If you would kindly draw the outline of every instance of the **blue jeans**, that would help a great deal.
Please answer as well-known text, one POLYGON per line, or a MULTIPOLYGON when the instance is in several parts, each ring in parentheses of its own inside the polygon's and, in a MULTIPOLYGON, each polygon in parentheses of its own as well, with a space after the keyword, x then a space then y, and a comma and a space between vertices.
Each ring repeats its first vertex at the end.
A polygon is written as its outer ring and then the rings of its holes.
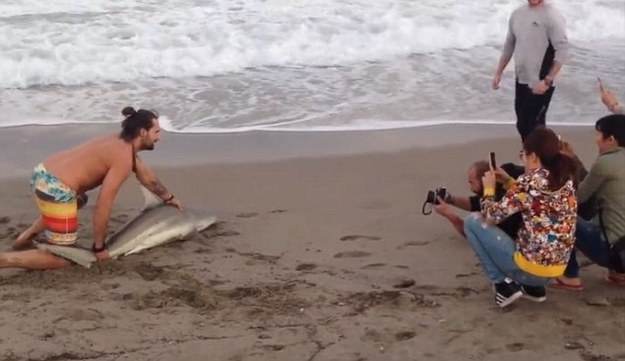
POLYGON ((513 258, 516 248, 516 242, 498 227, 487 225, 479 213, 472 213, 464 219, 464 229, 467 239, 474 250, 488 278, 494 283, 498 283, 502 282, 508 277, 521 284, 531 286, 545 286, 549 280, 548 278, 533 275, 524 271, 518 267, 513 258))
MULTIPOLYGON (((609 264, 609 249, 607 244, 603 237, 601 229, 593 224, 592 222, 579 217, 576 226, 576 235, 575 247, 590 259, 594 263, 602 267, 608 268, 609 264)), ((564 273, 564 277, 575 278, 579 277, 579 265, 577 261, 575 252, 573 252, 570 258, 564 273)))

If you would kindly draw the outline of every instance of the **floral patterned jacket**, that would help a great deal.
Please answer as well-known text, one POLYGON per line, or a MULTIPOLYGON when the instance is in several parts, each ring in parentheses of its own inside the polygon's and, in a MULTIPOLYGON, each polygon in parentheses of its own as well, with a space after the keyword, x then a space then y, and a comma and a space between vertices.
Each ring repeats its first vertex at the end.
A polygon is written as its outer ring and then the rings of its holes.
POLYGON ((570 179, 559 190, 551 191, 548 187, 548 179, 549 171, 544 168, 540 168, 520 176, 509 188, 503 198, 498 203, 492 195, 485 195, 481 201, 483 217, 493 223, 498 223, 516 212, 521 212, 523 224, 519 231, 517 239, 517 250, 514 256, 516 264, 526 272, 543 277, 557 277, 563 274, 575 242, 575 233, 577 217, 577 204, 576 191, 573 183, 570 179))

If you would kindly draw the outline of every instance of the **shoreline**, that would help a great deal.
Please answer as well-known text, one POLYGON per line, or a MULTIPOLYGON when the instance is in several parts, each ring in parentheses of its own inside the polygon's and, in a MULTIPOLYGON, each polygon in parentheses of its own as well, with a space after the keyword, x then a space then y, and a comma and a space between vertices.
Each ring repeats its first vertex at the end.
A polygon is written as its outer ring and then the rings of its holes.
MULTIPOLYGON (((495 143, 497 148, 503 148, 499 144, 509 145, 518 141, 517 152, 521 145, 514 125, 470 124, 451 124, 397 129, 345 131, 301 131, 255 131, 236 133, 199 134, 163 132, 162 138, 154 151, 141 153, 142 157, 156 168, 173 168, 211 164, 243 164, 280 161, 292 159, 338 157, 383 153, 394 153, 412 149, 421 150, 463 146, 487 141, 495 143)), ((75 124, 32 126, 5 128, 0 134, 0 153, 4 159, 0 164, 0 179, 26 176, 35 164, 51 153, 71 147, 98 135, 118 132, 119 124, 113 123, 104 125, 94 124, 85 125, 75 124)), ((566 139, 581 136, 591 130, 591 126, 556 126, 552 127, 566 139)))

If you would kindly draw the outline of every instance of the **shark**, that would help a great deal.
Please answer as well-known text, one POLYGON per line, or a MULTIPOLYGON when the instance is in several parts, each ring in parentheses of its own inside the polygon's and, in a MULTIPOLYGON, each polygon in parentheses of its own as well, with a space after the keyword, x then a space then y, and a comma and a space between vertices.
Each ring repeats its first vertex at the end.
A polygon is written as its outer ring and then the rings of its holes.
MULTIPOLYGON (((120 257, 138 253, 159 246, 176 241, 189 240, 199 232, 208 228, 216 222, 216 217, 197 210, 185 209, 181 211, 175 207, 165 204, 146 188, 139 186, 144 196, 145 204, 139 213, 124 224, 105 240, 106 247, 112 260, 120 257)), ((79 245, 71 246, 61 246, 37 241, 36 246, 84 267, 89 268, 97 261, 92 251, 79 245)))

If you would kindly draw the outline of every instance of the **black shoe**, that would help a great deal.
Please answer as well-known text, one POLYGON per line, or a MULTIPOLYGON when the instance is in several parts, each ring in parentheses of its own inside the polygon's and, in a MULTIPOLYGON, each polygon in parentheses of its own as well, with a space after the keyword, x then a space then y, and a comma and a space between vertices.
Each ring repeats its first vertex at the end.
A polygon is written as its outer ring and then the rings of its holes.
POLYGON ((520 288, 523 294, 523 298, 525 298, 534 302, 542 302, 546 300, 546 288, 543 286, 535 286, 521 285, 520 288))
POLYGON ((495 302, 499 307, 503 308, 509 305, 519 298, 523 296, 523 292, 521 291, 521 287, 513 281, 507 278, 504 282, 496 283, 495 286, 495 302))

